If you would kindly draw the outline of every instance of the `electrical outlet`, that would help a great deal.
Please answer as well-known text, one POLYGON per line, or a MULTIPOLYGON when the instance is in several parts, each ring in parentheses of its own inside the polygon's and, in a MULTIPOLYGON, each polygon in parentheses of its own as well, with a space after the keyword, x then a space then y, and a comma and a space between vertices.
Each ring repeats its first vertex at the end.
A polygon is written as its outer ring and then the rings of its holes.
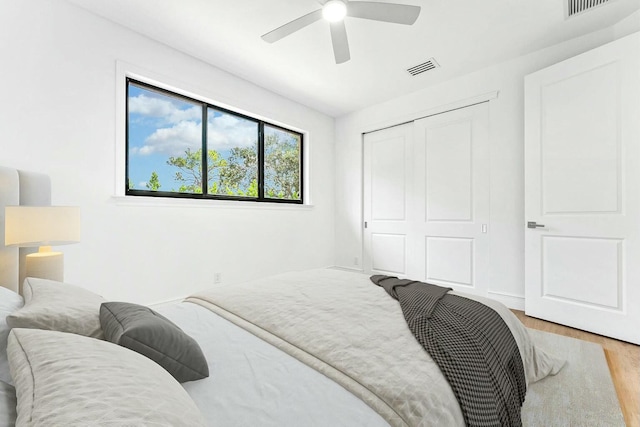
POLYGON ((215 274, 214 272, 214 284, 220 284, 222 281, 222 276, 220 272, 216 272, 215 274))
POLYGON ((354 257, 354 265, 357 266, 359 265, 359 259, 358 257, 354 257))

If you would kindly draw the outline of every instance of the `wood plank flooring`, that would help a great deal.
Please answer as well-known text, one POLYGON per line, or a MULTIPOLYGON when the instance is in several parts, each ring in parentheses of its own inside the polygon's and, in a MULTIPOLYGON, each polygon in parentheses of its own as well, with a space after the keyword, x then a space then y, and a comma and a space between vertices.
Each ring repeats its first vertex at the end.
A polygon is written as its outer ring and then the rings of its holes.
POLYGON ((640 427, 640 346, 564 326, 527 316, 522 311, 512 310, 525 326, 530 328, 575 338, 600 344, 604 349, 614 385, 627 426, 632 427, 640 427))

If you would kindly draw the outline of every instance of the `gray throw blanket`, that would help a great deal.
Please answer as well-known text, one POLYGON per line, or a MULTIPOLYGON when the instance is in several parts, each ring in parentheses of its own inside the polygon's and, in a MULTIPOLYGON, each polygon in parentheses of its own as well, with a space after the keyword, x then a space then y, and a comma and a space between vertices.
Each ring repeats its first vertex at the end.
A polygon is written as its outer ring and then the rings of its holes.
POLYGON ((476 301, 447 293, 452 289, 421 282, 401 279, 375 274, 371 279, 373 283, 382 287, 394 298, 398 300, 410 330, 436 363, 450 384, 459 403, 467 426, 521 426, 521 408, 526 392, 526 382, 522 359, 516 342, 506 324, 494 310, 476 301))

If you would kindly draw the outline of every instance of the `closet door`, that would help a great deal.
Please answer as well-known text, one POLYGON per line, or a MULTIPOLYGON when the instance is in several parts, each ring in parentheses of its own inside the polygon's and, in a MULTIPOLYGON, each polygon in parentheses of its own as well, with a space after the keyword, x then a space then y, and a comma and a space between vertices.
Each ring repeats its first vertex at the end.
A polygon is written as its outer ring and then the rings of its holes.
POLYGON ((436 115, 407 124, 367 134, 364 138, 364 266, 365 272, 395 275, 442 285, 466 292, 486 295, 488 284, 489 159, 488 130, 488 102, 436 115))
POLYGON ((640 35, 635 34, 593 50, 530 75, 525 78, 525 215, 525 307, 528 315, 640 344, 640 35))
POLYGON ((409 266, 413 263, 409 260, 410 248, 410 228, 412 199, 413 155, 412 124, 406 124, 370 133, 364 135, 364 177, 363 211, 365 224, 364 233, 364 248, 363 265, 365 272, 376 274, 386 274, 405 277, 409 272, 409 266))
POLYGON ((416 277, 427 282, 449 287, 463 292, 486 295, 488 288, 489 243, 488 234, 490 199, 489 165, 488 102, 428 117, 415 122, 414 185, 417 203, 415 207, 415 236, 416 277))

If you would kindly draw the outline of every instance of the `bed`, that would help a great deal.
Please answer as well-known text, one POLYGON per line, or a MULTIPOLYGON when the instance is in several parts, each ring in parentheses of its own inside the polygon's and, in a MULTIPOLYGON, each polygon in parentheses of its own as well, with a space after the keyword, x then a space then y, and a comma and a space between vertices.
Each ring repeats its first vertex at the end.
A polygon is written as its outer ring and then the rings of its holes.
MULTIPOLYGON (((109 302, 79 286, 30 278, 24 279, 23 296, 15 293, 17 270, 2 279, 13 290, 0 287, 0 425, 75 425, 358 426, 464 426, 464 418, 455 396, 443 374, 408 329, 399 305, 364 274, 329 268, 282 274, 231 286, 215 286, 188 297, 185 301, 150 309, 125 303, 109 302)), ((506 307, 494 301, 472 296, 497 312, 512 333, 522 359, 527 386, 560 371, 565 362, 538 347, 527 330, 506 307)), ((18 182, 17 197, 2 198, 9 204, 30 198, 20 196, 20 177, 36 182, 40 194, 47 177, 0 168, 0 183, 5 175, 18 182)), ((4 252, 3 263, 18 262, 18 252, 4 252)), ((46 201, 48 193, 37 197, 46 201)))
MULTIPOLYGON (((395 301, 371 283, 367 275, 331 269, 287 273, 234 286, 216 287, 190 297, 184 302, 161 307, 156 310, 195 340, 205 356, 210 374, 207 378, 184 382, 181 387, 189 395, 166 393, 166 400, 183 402, 150 420, 139 414, 129 414, 132 418, 117 418, 116 423, 131 424, 197 425, 199 419, 168 416, 185 407, 191 415, 197 408, 205 425, 258 425, 291 426, 297 425, 366 426, 465 425, 455 397, 438 368, 409 332, 395 301), (348 327, 331 338, 329 332, 345 321, 344 311, 351 321, 348 327), (293 330, 293 336, 282 331, 293 330)), ((14 329, 8 345, 11 376, 1 375, 0 380, 16 388, 18 419, 21 411, 33 420, 56 424, 81 425, 96 417, 102 419, 108 414, 121 412, 134 396, 152 395, 157 408, 157 388, 165 390, 180 384, 164 372, 164 385, 152 383, 133 390, 133 385, 120 383, 133 373, 121 372, 127 364, 135 364, 146 358, 126 349, 127 354, 108 355, 101 363, 101 354, 123 348, 105 341, 99 326, 102 298, 76 286, 27 277, 24 287, 26 306, 17 295, 3 295, 14 329), (52 329, 32 337, 24 327, 52 329), (113 406, 104 405, 113 397, 113 406), (135 361, 125 358, 139 356, 135 361), (86 410, 87 415, 77 419, 86 410)), ((563 363, 535 347, 526 330, 505 307, 487 300, 505 318, 521 350, 528 383, 558 371, 563 363)), ((138 383, 162 376, 161 369, 135 379, 138 383)), ((147 372, 147 367, 136 367, 137 373, 147 372)), ((145 403, 136 401, 134 406, 144 407, 145 403)))

